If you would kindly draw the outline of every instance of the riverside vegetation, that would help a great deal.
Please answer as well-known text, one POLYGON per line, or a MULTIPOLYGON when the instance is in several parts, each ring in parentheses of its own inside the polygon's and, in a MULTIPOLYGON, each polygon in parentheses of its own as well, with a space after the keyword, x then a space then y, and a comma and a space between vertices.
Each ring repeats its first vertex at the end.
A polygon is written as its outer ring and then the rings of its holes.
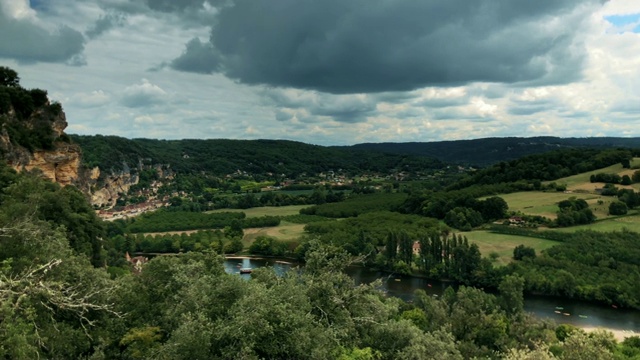
MULTIPOLYGON (((375 168, 395 176, 358 177, 381 164, 362 163, 349 167, 350 184, 314 184, 302 193, 285 195, 305 206, 296 214, 274 211, 251 217, 241 212, 200 212, 221 206, 243 208, 272 204, 279 192, 212 192, 205 182, 239 185, 238 178, 228 178, 222 173, 179 172, 164 184, 171 206, 139 217, 103 222, 81 193, 72 186, 62 187, 30 173, 19 174, 0 163, 0 357, 15 359, 56 358, 119 359, 241 359, 280 358, 311 359, 640 359, 640 338, 634 336, 618 343, 609 332, 599 331, 589 334, 577 328, 541 320, 523 312, 523 295, 526 291, 594 301, 639 309, 637 232, 565 231, 575 224, 608 221, 588 216, 591 205, 569 195, 557 204, 556 219, 524 213, 509 214, 509 203, 499 196, 505 193, 568 190, 561 178, 620 164, 632 170, 637 151, 629 149, 566 150, 507 161, 469 174, 433 160, 372 154, 373 158, 397 159, 403 165, 375 168), (342 270, 354 261, 384 270, 453 280, 463 285, 456 290, 450 288, 437 300, 418 290, 412 303, 385 296, 374 284, 356 286, 342 270), (278 276, 269 268, 255 270, 249 282, 224 272, 221 253, 242 251, 297 257, 305 262, 305 268, 278 276), (500 266, 471 239, 475 230, 557 242, 543 252, 525 245, 515 246, 507 265, 500 266), (275 237, 259 236, 247 243, 244 235, 255 227, 275 229, 284 224, 304 224, 304 233, 285 241, 275 237), (180 255, 154 257, 137 273, 125 259, 125 254, 139 251, 180 255), (522 220, 517 227, 502 224, 512 215, 522 220), (475 287, 495 288, 495 295, 475 287), (437 164, 423 169, 420 164, 437 164)), ((609 196, 627 205, 627 216, 634 217, 637 205, 632 175, 630 189, 611 188, 609 196)), ((2 89, 19 87, 16 73, 2 67, 2 89)), ((243 175, 245 181, 282 181, 262 171, 243 175)), ((303 176, 297 169, 286 176, 316 177, 309 166, 303 176)), ((7 112, 24 111, 20 102, 10 101, 7 112)), ((274 160, 264 160, 264 170, 274 160)))

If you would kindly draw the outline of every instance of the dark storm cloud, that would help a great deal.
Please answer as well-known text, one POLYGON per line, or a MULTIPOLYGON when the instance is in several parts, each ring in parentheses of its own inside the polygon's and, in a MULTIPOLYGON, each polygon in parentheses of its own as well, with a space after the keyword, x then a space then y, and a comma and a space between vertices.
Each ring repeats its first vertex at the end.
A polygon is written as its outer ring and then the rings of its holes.
MULTIPOLYGON (((336 95, 323 93, 309 92, 305 92, 296 90, 290 91, 283 91, 276 89, 266 90, 264 95, 268 102, 279 109, 289 109, 296 110, 305 109, 303 110, 311 116, 307 117, 312 120, 321 117, 326 117, 331 118, 335 121, 343 123, 354 123, 366 121, 367 117, 377 114, 376 98, 372 96, 363 94, 357 95, 336 95)), ((276 113, 276 119, 280 121, 290 120, 293 116, 286 116, 292 112, 284 112, 280 110, 276 113)), ((301 120, 300 115, 297 120, 301 120)))
POLYGON ((81 54, 84 49, 85 40, 82 34, 68 26, 61 26, 54 33, 44 29, 26 19, 15 19, 3 12, 3 7, 0 6, 0 58, 11 58, 21 62, 72 62, 74 66, 80 64, 81 54))
POLYGON ((446 86, 477 81, 534 84, 566 83, 580 78, 584 51, 580 40, 582 23, 602 0, 447 0, 272 0, 268 1, 236 0, 233 6, 222 7, 212 28, 211 45, 215 51, 202 53, 202 47, 193 46, 180 57, 191 59, 194 68, 173 66, 181 70, 202 72, 203 66, 192 59, 201 56, 212 64, 208 69, 221 72, 231 78, 245 83, 319 90, 332 93, 362 93, 409 90, 431 85, 446 86))
POLYGON ((186 44, 186 49, 181 56, 173 60, 170 64, 171 67, 177 70, 208 74, 218 70, 219 67, 218 58, 211 44, 207 42, 203 43, 198 38, 194 38, 186 44))
POLYGON ((85 31, 86 36, 92 39, 97 37, 101 35, 111 29, 118 26, 122 26, 125 21, 125 15, 121 14, 110 13, 100 17, 86 32, 85 31))

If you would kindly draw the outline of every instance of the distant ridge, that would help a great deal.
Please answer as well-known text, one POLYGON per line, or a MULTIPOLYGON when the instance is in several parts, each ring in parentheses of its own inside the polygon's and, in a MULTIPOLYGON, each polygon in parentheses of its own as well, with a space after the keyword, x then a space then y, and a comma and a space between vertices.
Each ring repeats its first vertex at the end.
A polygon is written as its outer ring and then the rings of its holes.
POLYGON ((517 159, 527 155, 542 153, 562 148, 576 148, 580 147, 599 148, 640 148, 640 137, 627 138, 617 137, 562 138, 558 137, 545 136, 543 137, 521 137, 487 138, 468 140, 460 140, 429 142, 381 143, 365 143, 348 146, 354 149, 376 151, 398 154, 425 156, 433 157, 446 163, 454 163, 484 167, 502 161, 507 161, 517 159))

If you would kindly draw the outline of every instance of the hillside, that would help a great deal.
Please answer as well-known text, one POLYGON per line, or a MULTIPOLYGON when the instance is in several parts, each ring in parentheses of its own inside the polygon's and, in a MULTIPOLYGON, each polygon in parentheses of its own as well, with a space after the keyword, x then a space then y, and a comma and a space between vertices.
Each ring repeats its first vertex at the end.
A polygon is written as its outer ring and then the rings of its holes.
POLYGON ((502 161, 518 159, 524 156, 552 151, 565 148, 640 148, 640 138, 605 137, 583 138, 535 137, 528 138, 516 137, 506 137, 504 138, 486 138, 480 139, 428 142, 386 143, 366 143, 354 145, 348 148, 363 150, 372 150, 398 154, 418 155, 434 157, 444 162, 479 166, 484 167, 502 161))
POLYGON ((214 174, 230 174, 238 171, 253 174, 284 174, 291 178, 303 173, 315 174, 323 172, 340 170, 353 173, 374 172, 388 173, 392 171, 420 171, 426 169, 436 169, 445 167, 444 163, 431 157, 400 154, 387 154, 377 151, 362 150, 346 148, 335 148, 312 145, 299 142, 279 140, 236 140, 222 139, 200 140, 191 139, 183 140, 129 139, 113 136, 87 136, 71 135, 72 141, 82 147, 84 154, 84 163, 89 167, 99 166, 103 170, 120 171, 124 166, 135 167, 140 163, 147 164, 167 164, 176 173, 195 173, 206 172, 214 174))

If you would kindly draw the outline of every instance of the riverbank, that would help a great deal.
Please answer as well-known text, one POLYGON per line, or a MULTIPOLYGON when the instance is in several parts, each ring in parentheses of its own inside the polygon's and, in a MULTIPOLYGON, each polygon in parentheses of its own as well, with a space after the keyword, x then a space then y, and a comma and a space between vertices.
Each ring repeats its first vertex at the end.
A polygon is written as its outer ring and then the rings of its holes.
POLYGON ((597 330, 604 330, 613 333, 614 337, 618 342, 622 342, 626 338, 634 336, 640 336, 640 332, 635 332, 631 330, 624 330, 614 329, 602 327, 585 326, 580 328, 588 333, 593 332, 597 330))

